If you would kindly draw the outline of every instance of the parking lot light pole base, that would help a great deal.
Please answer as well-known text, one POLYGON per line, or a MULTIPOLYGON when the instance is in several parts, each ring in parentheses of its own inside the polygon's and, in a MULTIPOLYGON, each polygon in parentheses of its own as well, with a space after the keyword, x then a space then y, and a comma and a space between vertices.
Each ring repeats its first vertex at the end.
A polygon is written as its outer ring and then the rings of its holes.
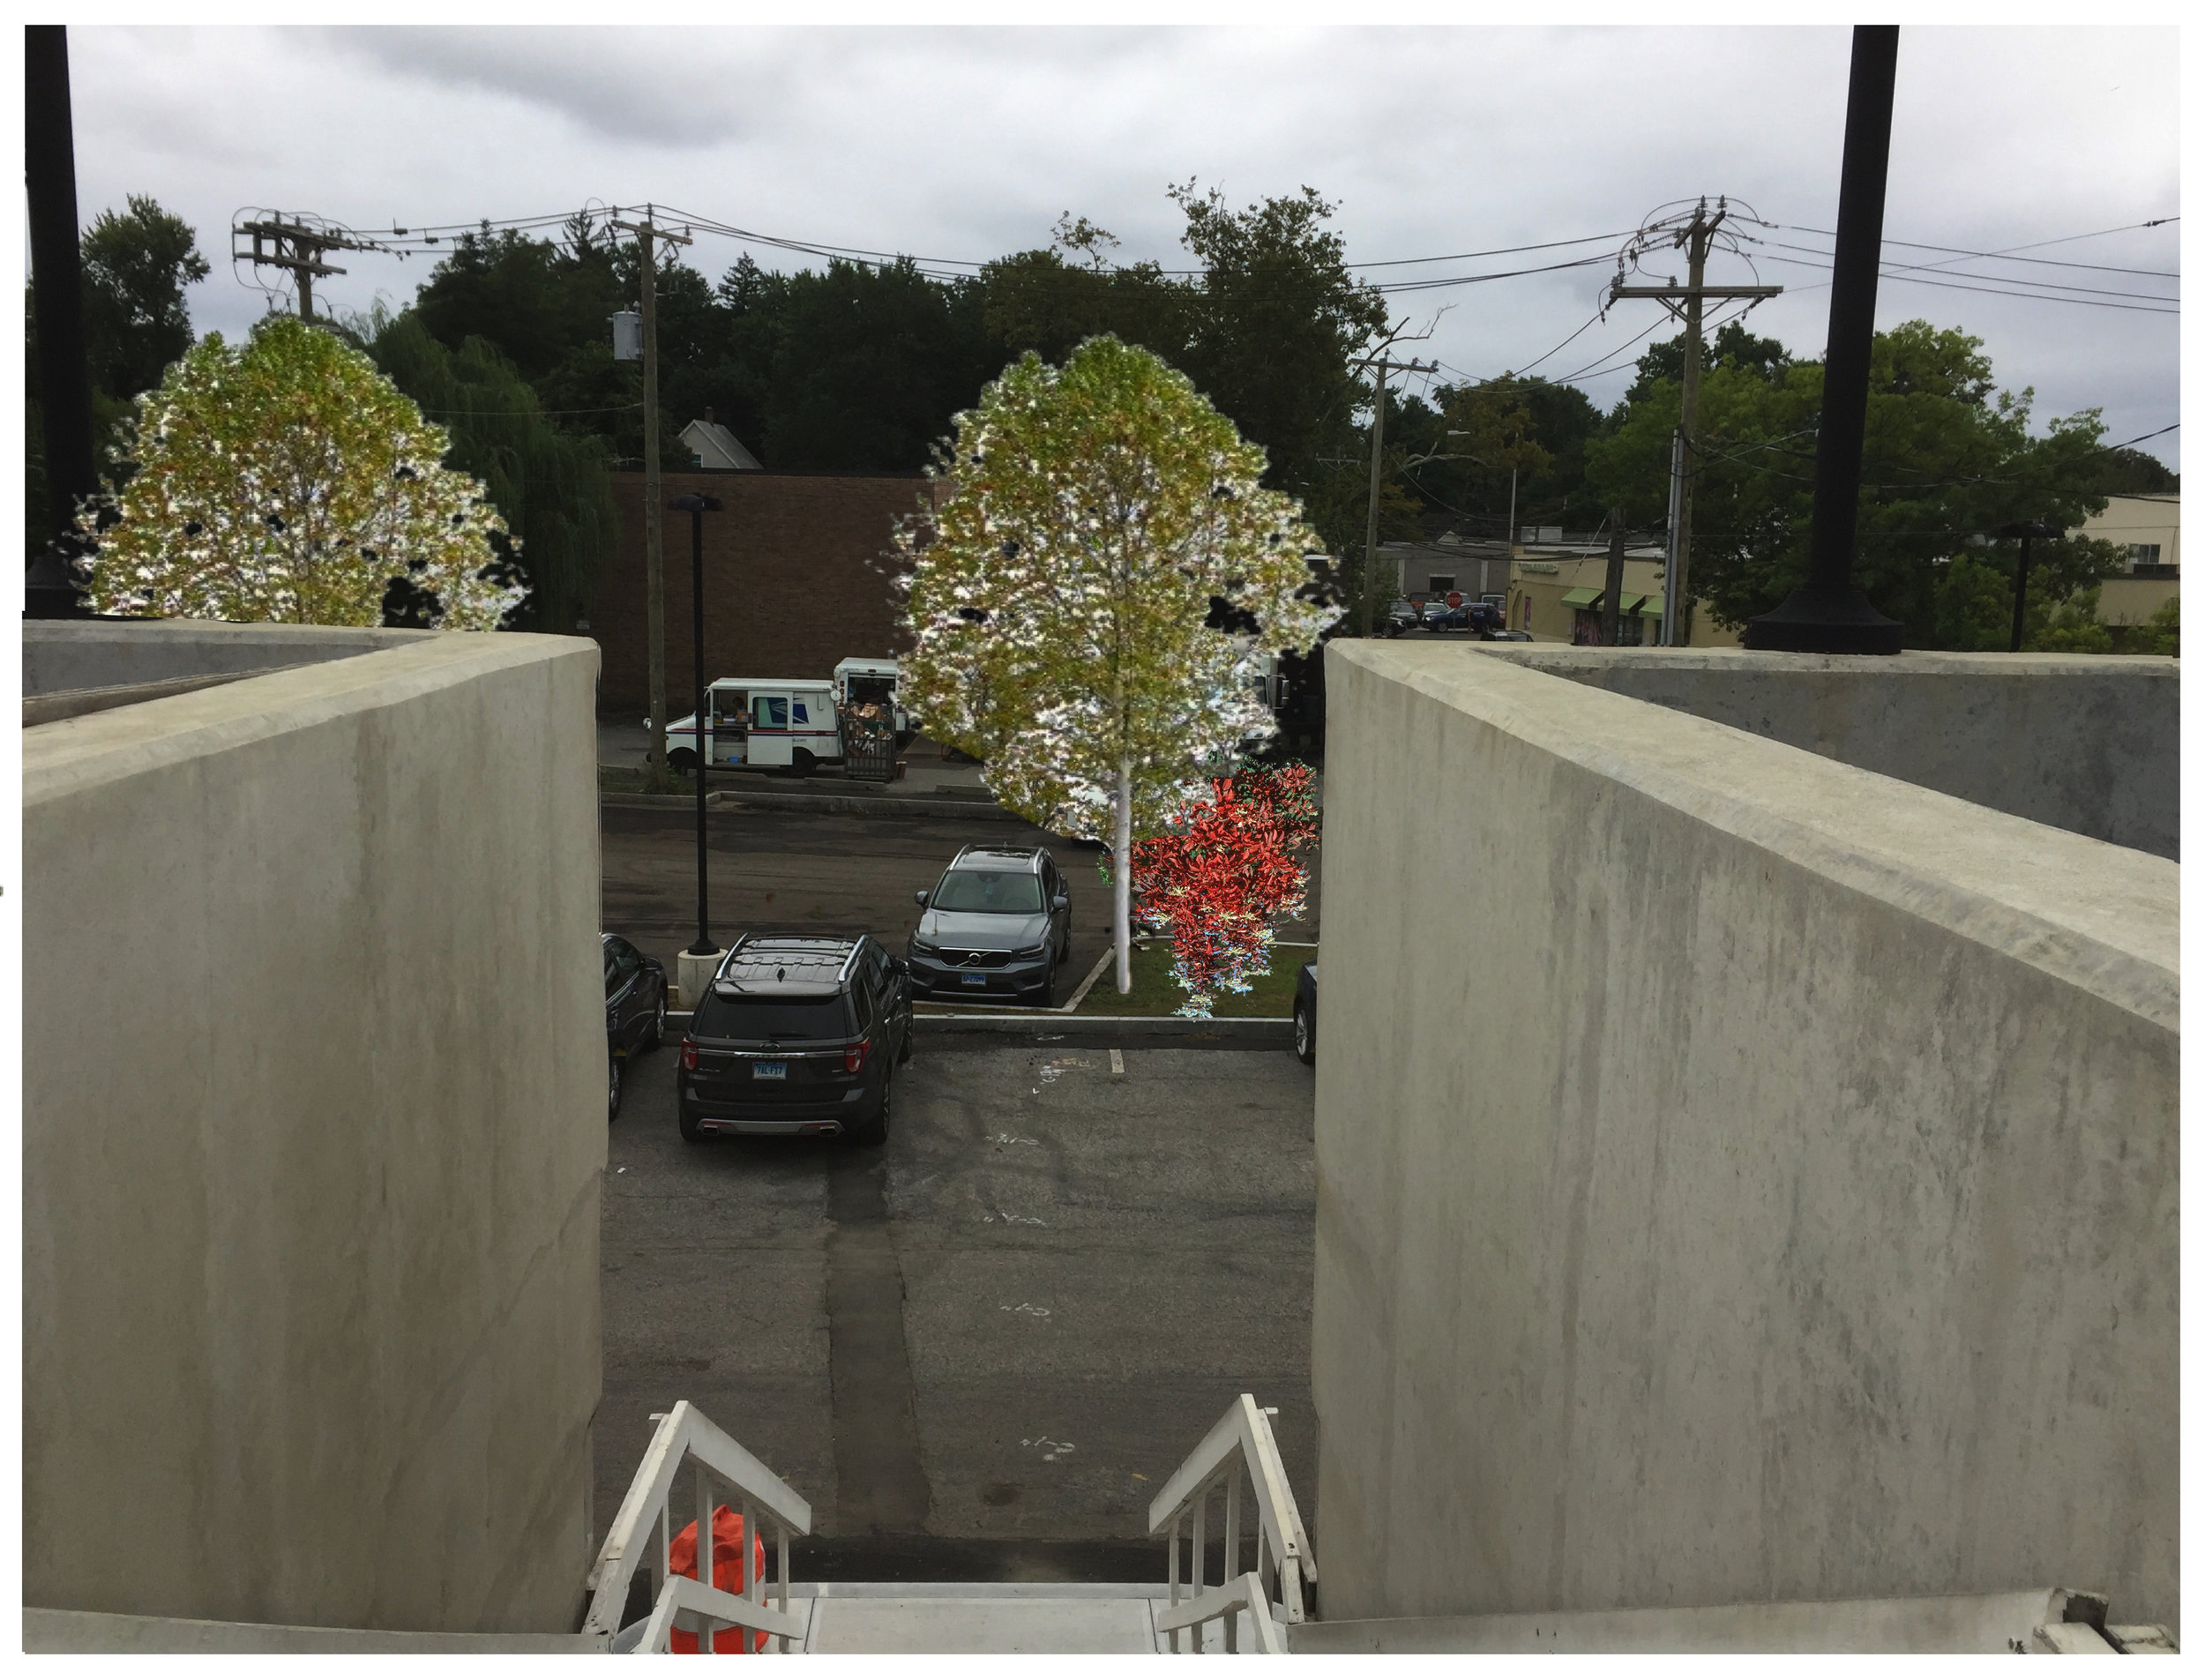
POLYGON ((684 1006, 693 1011, 717 971, 723 952, 720 951, 699 952, 684 950, 676 957, 676 982, 684 1006))

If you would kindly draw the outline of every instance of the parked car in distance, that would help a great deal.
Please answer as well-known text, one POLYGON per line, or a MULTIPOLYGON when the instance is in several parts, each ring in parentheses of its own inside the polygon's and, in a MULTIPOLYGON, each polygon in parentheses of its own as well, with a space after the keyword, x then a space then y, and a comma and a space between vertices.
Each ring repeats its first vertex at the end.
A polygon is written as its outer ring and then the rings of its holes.
POLYGON ((1529 631, 1520 630, 1502 630, 1494 632, 1491 639, 1504 641, 1530 642, 1534 638, 1529 631))
POLYGON ((1047 1006, 1053 996, 1057 967, 1069 956, 1070 897, 1068 885, 1045 847, 968 846, 956 855, 934 888, 914 894, 923 913, 906 947, 909 976, 915 993, 990 999, 1012 995, 1047 1006))
POLYGON ((911 1057, 911 996, 902 964, 869 935, 840 937, 745 936, 734 942, 699 1001, 683 1040, 677 1085, 678 1124, 684 1140, 695 1144, 714 1134, 845 1137, 862 1146, 885 1143, 892 1121, 894 1067, 911 1057))
POLYGON ((1416 626, 1420 621, 1420 615, 1415 604, 1403 598, 1392 602, 1387 610, 1386 627, 1387 633, 1391 636, 1398 636, 1407 630, 1416 626))
POLYGON ((662 1041, 668 1012, 668 986, 662 965, 616 934, 602 933, 606 1004, 609 1123, 618 1116, 626 1063, 631 1057, 657 1046, 662 1041))
POLYGON ((1425 628, 1431 630, 1446 629, 1451 610, 1444 598, 1426 601, 1421 611, 1421 622, 1425 628))
POLYGON ((1296 1054, 1304 1064, 1312 1064, 1315 1059, 1315 1038, 1317 1014, 1317 963, 1311 962, 1301 965, 1297 975, 1295 1002, 1293 1008, 1293 1034, 1296 1054))

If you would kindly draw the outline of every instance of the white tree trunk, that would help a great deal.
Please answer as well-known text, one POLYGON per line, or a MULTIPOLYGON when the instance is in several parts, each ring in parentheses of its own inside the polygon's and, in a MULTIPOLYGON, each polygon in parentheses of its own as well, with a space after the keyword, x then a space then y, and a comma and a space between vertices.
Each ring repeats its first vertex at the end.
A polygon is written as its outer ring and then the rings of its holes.
POLYGON ((1121 995, 1129 994, 1131 986, 1130 962, 1131 788, 1131 757, 1120 758, 1114 818, 1112 882, 1117 987, 1121 995))

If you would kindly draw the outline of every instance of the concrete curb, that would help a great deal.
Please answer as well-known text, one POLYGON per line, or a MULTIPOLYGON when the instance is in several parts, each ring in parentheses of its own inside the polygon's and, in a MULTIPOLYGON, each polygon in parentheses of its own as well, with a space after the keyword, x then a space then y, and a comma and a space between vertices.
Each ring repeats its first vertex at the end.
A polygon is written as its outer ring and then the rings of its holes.
MULTIPOLYGON (((1091 1032, 1140 1033, 1170 1036, 1221 1037, 1258 1040, 1291 1040, 1291 1018, 1225 1018, 1205 1020, 1174 1016, 1146 1017, 1066 1015, 1053 1012, 982 1015, 916 1014, 914 1022, 931 1031, 966 1033, 1091 1032)), ((690 1012, 669 1010, 669 1023, 686 1023, 691 1017, 690 1012)))
MULTIPOLYGON (((1027 819, 989 801, 936 800, 896 795, 808 795, 721 790, 706 793, 706 809, 750 808, 782 810, 810 810, 846 814, 886 815, 904 814, 923 817, 962 817, 993 821, 1023 822, 1027 819)), ((694 810, 695 795, 655 795, 618 793, 600 793, 601 806, 630 809, 678 809, 694 810)))
POLYGON ((1225 1018, 1201 1019, 1173 1016, 1147 1017, 1067 1015, 1052 1012, 1016 1015, 918 1015, 914 1018, 931 1031, 1023 1033, 1041 1030, 1059 1033, 1102 1031, 1178 1036, 1222 1037, 1283 1041, 1291 1037, 1291 1018, 1225 1018))

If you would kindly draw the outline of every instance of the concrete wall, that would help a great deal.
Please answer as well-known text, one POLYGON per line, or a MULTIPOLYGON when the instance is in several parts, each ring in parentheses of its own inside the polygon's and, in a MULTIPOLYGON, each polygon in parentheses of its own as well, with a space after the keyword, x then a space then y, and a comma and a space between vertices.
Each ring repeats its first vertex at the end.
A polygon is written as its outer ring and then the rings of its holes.
POLYGON ((336 1626, 564 1632, 575 1627, 590 1556, 591 1422, 600 1392, 599 1198, 605 1150, 592 646, 572 638, 452 634, 24 731, 24 1602, 49 1608, 336 1626))
POLYGON ((1475 651, 1693 714, 2023 818, 2171 858, 2179 855, 2179 662, 2170 657, 1917 653, 1882 659, 1726 651, 1559 649, 1482 643, 1475 651))
POLYGON ((112 621, 24 620, 21 624, 24 696, 121 686, 223 673, 254 671, 356 656, 363 653, 409 645, 438 633, 415 630, 357 630, 295 624, 237 624, 205 621, 112 621))
POLYGON ((1321 852, 1326 920, 1316 1118, 1319 1195, 1312 1362, 1320 1437, 1317 1544, 1328 1620, 2007 1592, 2048 1580, 2111 1594, 2124 1620, 2173 1623, 2178 1616, 2178 867, 1517 664, 1442 646, 1334 642, 1327 653, 1331 731, 1321 852))

